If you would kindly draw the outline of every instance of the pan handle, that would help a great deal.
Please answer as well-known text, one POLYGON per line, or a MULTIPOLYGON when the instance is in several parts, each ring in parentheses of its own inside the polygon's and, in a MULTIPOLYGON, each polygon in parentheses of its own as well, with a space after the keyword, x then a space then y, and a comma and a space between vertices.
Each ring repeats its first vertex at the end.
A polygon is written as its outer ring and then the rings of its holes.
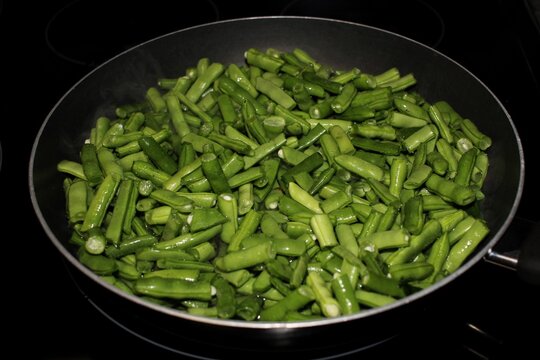
MULTIPOLYGON (((517 271, 518 276, 524 281, 531 284, 540 285, 540 224, 533 222, 529 222, 530 230, 523 237, 519 249, 506 251, 498 251, 494 249, 490 249, 486 255, 485 260, 496 265, 517 271)), ((520 236, 518 231, 510 231, 510 236, 520 236)))

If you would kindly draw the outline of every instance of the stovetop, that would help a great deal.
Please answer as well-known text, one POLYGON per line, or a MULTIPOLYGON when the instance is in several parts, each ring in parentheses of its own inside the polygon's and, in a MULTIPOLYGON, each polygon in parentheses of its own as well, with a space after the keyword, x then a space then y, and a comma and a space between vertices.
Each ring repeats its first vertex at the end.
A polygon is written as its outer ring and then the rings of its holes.
MULTIPOLYGON (((539 152, 530 131, 537 125, 536 105, 540 99, 540 61, 537 56, 540 49, 540 29, 534 16, 535 1, 489 0, 476 1, 448 0, 435 1, 405 0, 399 1, 377 0, 370 1, 276 0, 261 2, 251 6, 242 1, 202 0, 190 3, 155 0, 138 5, 136 1, 74 0, 45 1, 32 11, 37 18, 30 30, 38 42, 39 56, 33 51, 35 77, 32 95, 38 98, 37 117, 23 117, 24 130, 33 134, 25 140, 4 131, 0 132, 3 158, 0 173, 1 184, 14 183, 13 188, 27 194, 27 166, 34 135, 52 107, 75 82, 102 62, 133 45, 181 28, 214 21, 244 17, 274 15, 295 15, 333 18, 362 23, 396 32, 435 48, 468 68, 496 94, 511 115, 521 137, 525 152, 527 169, 532 169, 539 152)), ((13 341, 24 339, 29 345, 17 348, 20 354, 43 359, 99 359, 117 357, 188 358, 178 353, 172 353, 127 331, 106 316, 78 288, 60 254, 46 238, 27 199, 18 211, 23 212, 25 221, 23 245, 11 240, 17 263, 4 271, 18 285, 17 292, 3 291, 22 316, 13 324, 13 341)), ((538 327, 540 297, 536 287, 520 280, 515 272, 481 261, 451 286, 458 288, 443 302, 445 309, 426 309, 423 321, 411 325, 411 331, 397 336, 386 343, 342 358, 373 358, 398 354, 420 358, 447 358, 474 359, 527 358, 525 349, 532 350, 540 334, 538 327)), ((539 195, 528 170, 526 174, 525 189, 516 219, 498 248, 501 252, 515 249, 525 238, 538 235, 539 213, 535 206, 539 195)), ((0 1, 0 38, 3 44, 12 35, 4 20, 13 15, 10 3, 0 1)))

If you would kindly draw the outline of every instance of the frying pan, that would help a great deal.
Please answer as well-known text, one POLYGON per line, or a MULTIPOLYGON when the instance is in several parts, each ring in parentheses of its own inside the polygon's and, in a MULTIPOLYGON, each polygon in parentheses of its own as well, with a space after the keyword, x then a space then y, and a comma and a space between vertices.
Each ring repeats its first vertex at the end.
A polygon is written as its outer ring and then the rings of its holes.
POLYGON ((118 55, 95 69, 71 88, 53 108, 37 134, 30 159, 29 181, 32 204, 45 232, 73 270, 75 276, 84 282, 83 290, 93 289, 107 304, 136 318, 133 322, 159 328, 190 354, 207 354, 206 348, 215 348, 232 353, 239 351, 296 352, 309 348, 323 354, 350 346, 367 345, 389 337, 388 330, 401 326, 422 301, 436 301, 437 295, 450 290, 453 283, 486 255, 502 237, 514 217, 522 193, 524 177, 524 157, 518 133, 507 111, 491 91, 475 76, 459 64, 433 49, 394 33, 367 26, 329 19, 298 17, 264 17, 231 20, 198 26, 168 34, 144 43, 118 55), (204 56, 221 63, 244 63, 243 52, 251 47, 261 49, 272 48, 289 51, 297 47, 304 49, 320 62, 338 69, 357 67, 368 73, 379 73, 395 65, 403 74, 413 72, 417 80, 416 90, 430 102, 446 100, 463 116, 471 119, 492 138, 493 144, 489 151, 490 167, 484 190, 485 198, 479 207, 492 232, 457 272, 432 286, 389 305, 338 318, 290 323, 261 323, 196 317, 131 296, 104 282, 96 275, 79 263, 68 243, 69 231, 65 216, 65 203, 62 185, 63 175, 57 172, 56 165, 62 159, 78 160, 78 152, 98 116, 105 115, 113 116, 115 105, 139 101, 149 86, 153 86, 157 78, 178 76, 204 56))

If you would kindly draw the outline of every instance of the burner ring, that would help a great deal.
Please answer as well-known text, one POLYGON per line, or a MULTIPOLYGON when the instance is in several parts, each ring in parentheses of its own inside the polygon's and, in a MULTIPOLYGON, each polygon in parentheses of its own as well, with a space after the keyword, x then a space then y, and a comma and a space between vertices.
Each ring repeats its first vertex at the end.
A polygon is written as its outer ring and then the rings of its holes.
POLYGON ((403 1, 381 0, 367 0, 359 1, 337 0, 332 1, 316 0, 294 0, 282 9, 281 15, 297 15, 330 18, 358 23, 372 26, 394 32, 413 39, 435 48, 439 46, 445 36, 445 26, 443 18, 434 7, 421 0, 403 1))
POLYGON ((119 0, 111 2, 106 0, 73 0, 56 12, 47 23, 45 30, 45 41, 48 48, 54 55, 65 61, 81 66, 94 67, 117 54, 143 42, 164 34, 195 25, 216 21, 220 18, 218 8, 212 0, 197 1, 190 5, 189 9, 185 9, 185 4, 181 2, 171 2, 164 0, 154 0, 151 5, 143 8, 137 7, 130 0, 119 0))

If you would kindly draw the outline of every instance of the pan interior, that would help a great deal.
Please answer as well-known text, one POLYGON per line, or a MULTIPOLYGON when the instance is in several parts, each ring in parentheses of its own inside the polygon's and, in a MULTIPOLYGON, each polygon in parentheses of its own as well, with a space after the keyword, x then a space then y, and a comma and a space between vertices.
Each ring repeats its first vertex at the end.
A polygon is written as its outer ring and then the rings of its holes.
MULTIPOLYGON (((493 139, 493 145, 489 152, 491 169, 484 188, 485 200, 480 204, 481 212, 491 230, 490 237, 471 259, 456 274, 421 292, 397 302, 393 306, 399 306, 424 295, 451 281, 481 258, 499 239, 513 216, 522 191, 523 157, 518 137, 510 117, 496 98, 475 76, 453 61, 441 54, 412 40, 374 28, 345 22, 311 18, 273 17, 220 22, 175 32, 134 47, 103 64, 80 81, 60 100, 44 122, 34 144, 30 166, 30 190, 34 208, 48 236, 69 261, 91 277, 97 278, 77 262, 68 244, 69 234, 65 214, 65 203, 62 186, 63 175, 56 171, 56 165, 61 159, 77 160, 80 147, 98 117, 103 115, 112 117, 116 106, 142 99, 147 88, 156 84, 156 78, 182 76, 188 66, 194 66, 199 58, 206 57, 224 64, 244 62, 243 53, 250 48, 266 49, 273 48, 286 51, 301 47, 319 61, 338 69, 357 67, 367 73, 379 73, 395 65, 404 74, 412 72, 418 80, 417 91, 430 102, 446 100, 463 116, 472 120, 493 139)), ((367 314, 381 312, 375 309, 364 312, 367 314)))

